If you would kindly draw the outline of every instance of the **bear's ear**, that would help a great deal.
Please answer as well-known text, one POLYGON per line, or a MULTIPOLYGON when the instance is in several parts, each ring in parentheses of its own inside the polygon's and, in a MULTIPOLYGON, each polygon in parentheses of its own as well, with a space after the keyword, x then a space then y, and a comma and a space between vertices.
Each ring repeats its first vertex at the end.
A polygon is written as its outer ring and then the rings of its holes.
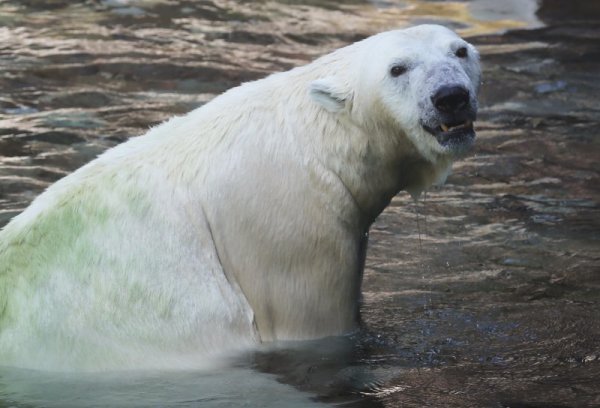
POLYGON ((328 77, 313 81, 310 84, 309 90, 311 98, 330 112, 339 112, 344 109, 351 99, 351 92, 342 85, 339 81, 332 77, 328 77))

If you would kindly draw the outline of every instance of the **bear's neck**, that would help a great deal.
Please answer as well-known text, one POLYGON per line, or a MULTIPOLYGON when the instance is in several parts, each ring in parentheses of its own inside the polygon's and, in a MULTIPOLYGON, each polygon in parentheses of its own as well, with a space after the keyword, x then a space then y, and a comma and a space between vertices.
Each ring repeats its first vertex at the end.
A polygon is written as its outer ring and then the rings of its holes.
MULTIPOLYGON (((385 208, 396 194, 404 190, 415 197, 445 176, 452 162, 448 159, 433 163, 423 158, 407 139, 392 135, 378 135, 379 139, 390 140, 388 144, 377 146, 369 142, 374 137, 345 118, 332 115, 329 121, 326 125, 315 118, 306 118, 307 127, 311 127, 310 131, 304 132, 304 136, 312 139, 301 144, 312 147, 312 154, 318 157, 319 162, 338 179, 355 203, 363 217, 361 224, 370 225, 385 208), (333 136, 342 134, 343 138, 333 136)), ((322 111, 316 115, 323 115, 322 111)))

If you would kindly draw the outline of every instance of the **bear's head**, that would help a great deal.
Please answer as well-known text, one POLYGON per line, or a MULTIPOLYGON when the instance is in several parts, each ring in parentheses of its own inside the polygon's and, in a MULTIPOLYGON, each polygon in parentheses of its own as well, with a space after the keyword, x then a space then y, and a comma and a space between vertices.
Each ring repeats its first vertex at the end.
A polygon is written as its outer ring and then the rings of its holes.
POLYGON ((325 77, 312 82, 310 88, 311 97, 327 110, 344 116, 365 130, 366 134, 385 144, 385 149, 394 149, 394 144, 406 145, 407 140, 425 160, 435 163, 456 158, 470 149, 474 142, 475 134, 473 127, 477 111, 477 95, 480 79, 479 55, 476 49, 449 29, 436 25, 422 25, 406 29, 381 33, 332 54, 330 66, 335 68, 325 77))

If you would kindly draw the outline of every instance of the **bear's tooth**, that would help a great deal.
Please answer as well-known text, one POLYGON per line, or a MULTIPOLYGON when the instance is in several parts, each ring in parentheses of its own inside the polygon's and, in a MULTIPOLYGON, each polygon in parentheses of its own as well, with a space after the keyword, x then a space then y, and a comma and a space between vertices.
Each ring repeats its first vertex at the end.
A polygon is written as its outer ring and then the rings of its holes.
POLYGON ((447 125, 443 124, 441 124, 441 127, 444 132, 446 132, 450 129, 449 128, 447 125))

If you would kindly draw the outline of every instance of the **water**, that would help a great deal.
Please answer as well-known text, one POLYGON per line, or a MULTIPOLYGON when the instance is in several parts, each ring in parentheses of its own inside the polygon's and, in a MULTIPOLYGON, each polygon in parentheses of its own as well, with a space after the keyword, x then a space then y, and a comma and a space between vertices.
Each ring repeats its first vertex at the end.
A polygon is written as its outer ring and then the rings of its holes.
POLYGON ((179 407, 229 407, 233 406, 250 407, 254 406, 267 407, 294 407, 292 408, 326 406, 313 401, 306 395, 299 392, 289 385, 279 384, 273 375, 262 374, 244 368, 230 368, 205 371, 143 372, 128 372, 93 374, 47 373, 20 370, 0 370, 0 394, 4 400, 0 402, 1 407, 28 407, 37 406, 61 408, 80 407, 179 407))
POLYGON ((196 371, 84 374, 46 373, 0 368, 0 407, 155 406, 307 406, 330 405, 360 407, 591 407, 600 405, 600 211, 598 134, 600 78, 600 3, 580 0, 434 2, 430 1, 330 1, 226 2, 105 0, 101 1, 0 1, 0 226, 22 210, 44 187, 93 158, 96 154, 169 117, 190 110, 235 84, 305 63, 316 56, 381 30, 426 22, 438 22, 458 30, 481 49, 484 72, 477 145, 474 154, 458 163, 445 186, 428 192, 426 201, 416 202, 401 192, 373 226, 363 287, 362 330, 349 336, 277 347, 240 356, 228 366, 196 371))

